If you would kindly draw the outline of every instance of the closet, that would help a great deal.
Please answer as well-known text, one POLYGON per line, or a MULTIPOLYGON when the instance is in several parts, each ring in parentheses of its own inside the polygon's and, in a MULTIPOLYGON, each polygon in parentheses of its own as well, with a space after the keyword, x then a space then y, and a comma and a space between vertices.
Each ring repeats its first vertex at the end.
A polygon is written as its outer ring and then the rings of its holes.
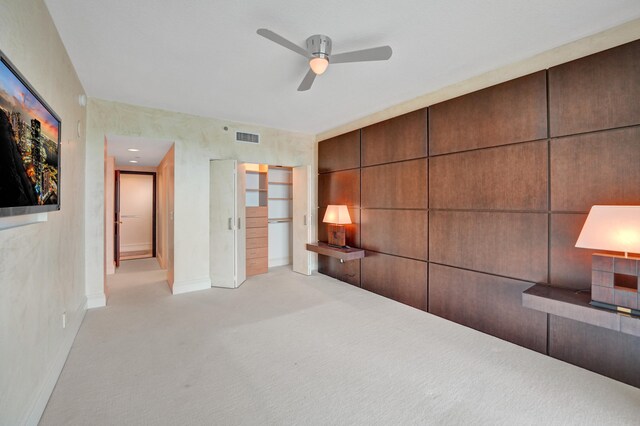
POLYGON ((251 276, 266 273, 270 267, 292 264, 292 242, 293 190, 292 167, 245 163, 246 183, 246 275, 251 276))

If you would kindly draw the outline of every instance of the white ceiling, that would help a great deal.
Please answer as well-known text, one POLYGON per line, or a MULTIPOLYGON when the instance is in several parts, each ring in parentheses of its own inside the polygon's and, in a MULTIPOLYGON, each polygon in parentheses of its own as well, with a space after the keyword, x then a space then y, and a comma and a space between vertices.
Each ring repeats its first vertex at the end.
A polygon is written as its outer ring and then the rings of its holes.
POLYGON ((157 167, 173 144, 173 141, 160 140, 137 137, 131 137, 116 135, 107 135, 107 155, 115 157, 116 166, 146 166, 157 167), (130 149, 137 149, 140 151, 132 152, 127 150, 130 149), (131 159, 138 163, 130 163, 131 159))
POLYGON ((354 0, 295 1, 275 0, 220 1, 202 0, 45 0, 88 96, 133 104, 314 134, 330 129, 410 99, 640 17, 640 1, 636 0, 396 0, 392 1, 354 0), (308 68, 304 58, 255 34, 263 26, 301 45, 311 34, 322 33, 332 38, 334 53, 390 44, 394 55, 386 62, 336 64, 316 80, 310 92, 295 91, 308 68))

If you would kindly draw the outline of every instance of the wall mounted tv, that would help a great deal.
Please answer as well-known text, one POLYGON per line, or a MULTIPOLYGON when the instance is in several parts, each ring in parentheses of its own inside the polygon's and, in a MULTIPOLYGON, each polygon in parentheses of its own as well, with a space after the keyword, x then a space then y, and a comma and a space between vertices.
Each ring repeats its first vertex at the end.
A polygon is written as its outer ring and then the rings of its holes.
POLYGON ((60 210, 60 175, 61 121, 54 111, 50 108, 4 55, 0 51, 0 217, 60 210))

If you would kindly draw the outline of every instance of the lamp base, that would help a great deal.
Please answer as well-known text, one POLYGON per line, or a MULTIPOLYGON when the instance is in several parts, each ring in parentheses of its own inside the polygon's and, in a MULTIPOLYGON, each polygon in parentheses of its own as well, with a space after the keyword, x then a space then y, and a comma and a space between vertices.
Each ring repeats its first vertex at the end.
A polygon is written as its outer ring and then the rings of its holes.
POLYGON ((328 244, 334 246, 338 247, 342 247, 346 246, 346 230, 344 226, 342 225, 329 224, 328 227, 328 244))
POLYGON ((591 291, 592 305, 603 308, 634 315, 640 314, 639 297, 639 286, 640 274, 637 269, 640 264, 640 258, 594 253, 592 257, 592 276, 591 291))
POLYGON ((640 310, 632 309, 620 306, 610 304, 592 300, 590 304, 595 307, 609 310, 640 317, 640 310))

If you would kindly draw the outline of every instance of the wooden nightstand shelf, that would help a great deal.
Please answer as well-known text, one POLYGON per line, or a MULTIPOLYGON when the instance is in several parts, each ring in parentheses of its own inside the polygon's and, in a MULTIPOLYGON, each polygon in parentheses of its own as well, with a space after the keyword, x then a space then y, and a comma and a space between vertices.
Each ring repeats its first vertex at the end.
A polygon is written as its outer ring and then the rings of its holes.
POLYGON ((308 243, 305 248, 309 251, 339 259, 341 263, 348 261, 359 259, 365 257, 365 250, 357 248, 340 248, 331 246, 326 243, 322 242, 316 243, 308 243))
POLYGON ((585 323, 640 337, 640 318, 635 316, 604 309, 597 308, 590 305, 591 296, 589 292, 577 292, 573 290, 560 288, 537 284, 524 291, 522 297, 522 303, 524 307, 585 323))

